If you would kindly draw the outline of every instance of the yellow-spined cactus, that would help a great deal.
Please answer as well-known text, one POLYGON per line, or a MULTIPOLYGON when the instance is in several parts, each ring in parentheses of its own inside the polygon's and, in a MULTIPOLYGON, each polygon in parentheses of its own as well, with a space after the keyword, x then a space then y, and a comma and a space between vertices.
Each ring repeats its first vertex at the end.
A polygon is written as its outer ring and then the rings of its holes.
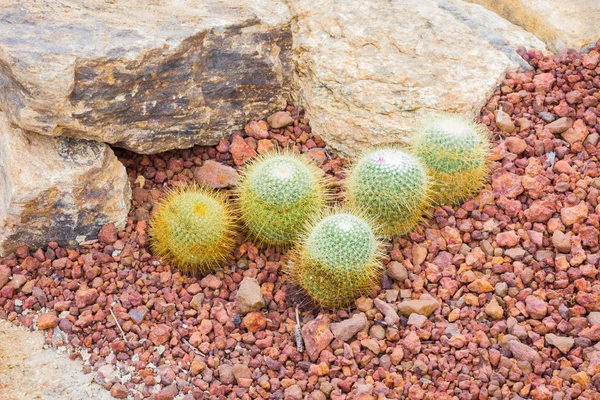
POLYGON ((477 124, 461 115, 448 114, 432 118, 423 123, 413 131, 408 140, 411 151, 422 161, 434 182, 433 191, 433 198, 437 204, 448 204, 457 203, 478 193, 487 179, 489 172, 489 152, 491 147, 486 126, 477 124))
POLYGON ((260 157, 248 165, 237 189, 239 211, 245 226, 253 238, 263 244, 275 246, 287 246, 291 245, 307 220, 322 211, 326 204, 329 195, 323 171, 318 168, 306 156, 296 155, 290 152, 274 152, 260 157))
POLYGON ((321 218, 314 218, 309 225, 292 253, 291 260, 287 269, 291 282, 300 288, 317 304, 325 308, 336 308, 346 306, 374 288, 380 280, 382 271, 381 258, 381 244, 374 232, 372 223, 354 211, 334 211, 321 218))
POLYGON ((170 263, 178 267, 183 273, 194 274, 199 273, 203 274, 212 272, 231 257, 235 243, 235 219, 230 208, 222 196, 213 191, 195 186, 186 186, 179 188, 173 189, 164 196, 159 202, 151 217, 149 234, 153 251, 170 263))

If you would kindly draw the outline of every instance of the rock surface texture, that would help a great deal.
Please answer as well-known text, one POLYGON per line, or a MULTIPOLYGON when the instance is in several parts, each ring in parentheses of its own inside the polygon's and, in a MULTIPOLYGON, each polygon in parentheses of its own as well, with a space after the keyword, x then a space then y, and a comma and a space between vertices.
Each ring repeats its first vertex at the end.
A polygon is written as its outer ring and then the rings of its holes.
POLYGON ((11 125, 0 112, 0 256, 22 245, 39 246, 48 241, 55 241, 65 245, 71 245, 78 241, 95 239, 102 225, 113 223, 121 230, 127 221, 131 192, 125 169, 107 145, 87 140, 46 136, 24 131, 11 125))
POLYGON ((106 390, 92 380, 82 370, 81 362, 70 360, 67 354, 60 354, 52 349, 44 348, 44 336, 39 332, 32 333, 21 327, 17 327, 6 321, 0 321, 0 386, 0 398, 4 400, 16 400, 27 399, 50 400, 60 399, 79 400, 95 399, 100 400, 108 400, 112 398, 106 390))
POLYGON ((475 0, 467 0, 473 3, 478 3, 497 13, 513 23, 522 27, 547 43, 550 49, 556 51, 562 48, 571 48, 578 49, 596 42, 600 37, 600 2, 595 0, 475 0))
POLYGON ((540 40, 481 7, 460 1, 428 0, 417 2, 360 1, 340 2, 325 0, 316 3, 308 0, 288 0, 291 12, 297 22, 294 26, 295 93, 299 96, 298 102, 305 107, 313 130, 335 149, 351 155, 365 147, 381 143, 401 141, 417 120, 434 111, 462 112, 474 116, 500 83, 507 71, 516 69, 524 63, 514 51, 519 46, 542 50, 546 47, 540 40))
POLYGON ((94 0, 83 3, 75 0, 41 1, 0 0, 0 105, 11 121, 26 130, 47 135, 89 139, 117 145, 142 153, 151 153, 200 144, 214 144, 248 120, 282 108, 285 104, 284 90, 291 75, 290 53, 292 40, 289 14, 285 4, 275 0, 222 1, 212 0, 201 3, 137 0, 125 2, 94 0))

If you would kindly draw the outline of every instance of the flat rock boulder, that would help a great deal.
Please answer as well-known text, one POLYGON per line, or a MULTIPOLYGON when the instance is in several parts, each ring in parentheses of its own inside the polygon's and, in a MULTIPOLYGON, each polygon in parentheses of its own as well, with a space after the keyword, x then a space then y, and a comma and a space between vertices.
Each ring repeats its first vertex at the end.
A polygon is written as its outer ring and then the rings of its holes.
POLYGON ((600 39, 600 3, 596 0, 503 0, 466 0, 484 6, 517 25, 532 33, 545 42, 551 50, 556 51, 566 48, 580 49, 595 42, 600 39))
POLYGON ((130 203, 131 190, 125 169, 108 145, 86 140, 46 136, 24 131, 11 125, 4 114, 0 113, 0 256, 5 255, 22 245, 45 246, 48 241, 55 241, 63 245, 71 245, 87 240, 95 239, 103 225, 113 223, 119 230, 125 227, 130 203))
POLYGON ((362 2, 288 0, 294 23, 295 90, 310 119, 312 130, 338 151, 352 155, 367 147, 387 142, 401 142, 417 121, 436 111, 460 112, 474 117, 504 78, 506 72, 526 66, 515 51, 520 46, 545 50, 543 42, 483 7, 461 1, 435 0, 390 2, 381 0, 362 2))
POLYGON ((186 148, 195 144, 212 145, 248 121, 271 114, 285 105, 285 90, 289 84, 292 68, 290 60, 292 38, 288 8, 281 0, 211 0, 199 2, 182 2, 137 0, 123 1, 90 0, 83 2, 75 0, 0 0, 0 107, 13 123, 26 130, 47 135, 89 139, 116 145, 141 153, 154 153, 176 148, 186 148))

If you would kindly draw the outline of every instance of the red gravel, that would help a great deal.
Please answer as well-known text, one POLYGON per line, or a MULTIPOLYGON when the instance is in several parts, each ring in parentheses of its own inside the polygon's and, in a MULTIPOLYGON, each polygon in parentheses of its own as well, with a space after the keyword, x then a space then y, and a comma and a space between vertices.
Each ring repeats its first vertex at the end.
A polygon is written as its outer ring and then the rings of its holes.
MULTIPOLYGON (((116 398, 202 398, 341 399, 407 398, 414 399, 530 398, 537 399, 600 399, 600 285, 598 281, 599 176, 597 147, 600 137, 600 78, 599 49, 587 54, 563 51, 554 57, 522 52, 536 71, 509 74, 480 116, 494 133, 492 180, 479 196, 458 208, 437 207, 428 223, 407 237, 389 243, 386 261, 389 271, 373 298, 362 298, 349 310, 302 313, 306 352, 298 353, 294 336, 295 310, 282 268, 283 254, 272 249, 259 250, 241 236, 233 259, 221 272, 204 277, 184 277, 148 253, 147 222, 153 204, 167 187, 207 178, 199 169, 209 159, 235 168, 249 158, 270 148, 292 146, 312 156, 328 174, 340 179, 348 162, 325 150, 323 141, 313 135, 298 109, 286 109, 295 120, 291 126, 272 129, 263 121, 255 122, 213 147, 201 147, 149 156, 118 151, 134 186, 133 206, 125 232, 117 232, 110 226, 103 229, 98 242, 77 250, 62 249, 54 243, 34 252, 24 248, 0 261, 0 317, 34 328, 39 325, 49 328, 47 342, 66 347, 75 359, 83 354, 96 377, 116 398), (244 278, 256 278, 264 297, 264 308, 259 297, 238 308, 235 294, 244 278), (126 338, 116 326, 111 310, 116 316, 126 338)), ((220 187, 230 186, 231 170, 205 166, 220 187)), ((290 123, 281 113, 270 120, 273 125, 290 123)))

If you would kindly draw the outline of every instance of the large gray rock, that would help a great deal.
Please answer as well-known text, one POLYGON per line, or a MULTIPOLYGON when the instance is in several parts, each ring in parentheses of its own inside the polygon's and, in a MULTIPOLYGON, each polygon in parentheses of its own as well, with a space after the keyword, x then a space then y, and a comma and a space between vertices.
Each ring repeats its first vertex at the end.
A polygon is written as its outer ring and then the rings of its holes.
POLYGON ((256 119, 282 108, 292 68, 289 59, 292 40, 289 13, 285 4, 278 0, 207 0, 203 2, 155 0, 110 1, 106 0, 0 0, 0 105, 11 121, 26 130, 47 135, 89 139, 117 145, 142 153, 152 153, 199 144, 213 144, 250 119, 256 119))
POLYGON ((72 245, 79 241, 95 239, 103 224, 113 223, 120 229, 124 228, 130 203, 131 191, 125 169, 107 145, 79 139, 51 137, 24 131, 10 125, 5 115, 0 112, 0 256, 5 255, 20 245, 43 246, 49 241, 56 241, 63 245, 72 245))
POLYGON ((366 147, 382 143, 400 142, 418 120, 433 111, 459 112, 474 116, 486 102, 508 72, 524 65, 514 50, 520 46, 545 50, 545 45, 537 38, 482 7, 459 0, 388 1, 384 0, 359 1, 312 0, 288 0, 294 23, 295 90, 310 119, 313 131, 322 137, 334 148, 348 154, 353 154, 366 147))
POLYGON ((552 50, 556 51, 562 48, 570 48, 579 49, 596 42, 600 37, 600 1, 594 0, 467 0, 482 5, 510 21, 522 27, 547 43, 552 50))

